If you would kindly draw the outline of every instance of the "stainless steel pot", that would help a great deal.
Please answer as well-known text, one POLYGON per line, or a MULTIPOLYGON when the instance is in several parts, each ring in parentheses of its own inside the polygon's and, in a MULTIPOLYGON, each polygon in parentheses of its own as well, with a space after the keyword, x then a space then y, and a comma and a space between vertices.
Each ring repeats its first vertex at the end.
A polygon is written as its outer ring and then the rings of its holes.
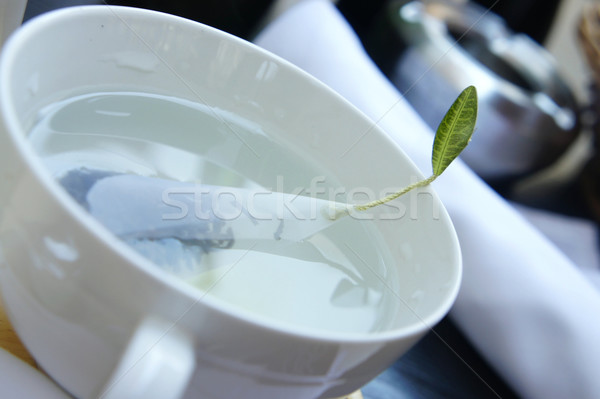
POLYGON ((521 176, 538 170, 554 162, 576 137, 579 131, 578 106, 570 90, 557 73, 552 57, 539 45, 525 35, 511 32, 500 17, 477 5, 467 2, 437 1, 398 1, 390 3, 386 18, 399 39, 402 50, 387 74, 418 112, 432 128, 436 128, 444 113, 463 88, 473 84, 478 90, 480 106, 477 128, 472 141, 462 157, 472 169, 485 179, 497 179, 521 176))

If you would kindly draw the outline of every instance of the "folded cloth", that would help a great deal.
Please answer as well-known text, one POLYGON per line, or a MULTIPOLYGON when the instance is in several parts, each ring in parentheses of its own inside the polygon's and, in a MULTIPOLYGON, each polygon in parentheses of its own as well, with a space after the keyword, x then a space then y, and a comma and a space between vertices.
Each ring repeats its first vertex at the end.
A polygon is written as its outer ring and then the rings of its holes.
POLYGON ((517 204, 512 204, 528 221, 536 227, 556 245, 573 262, 578 266, 581 271, 598 290, 600 293, 600 254, 598 250, 599 238, 597 224, 593 221, 554 213, 517 204))
MULTIPOLYGON (((600 294, 573 263, 515 209, 486 185, 464 163, 457 161, 433 185, 450 213, 461 243, 464 265, 463 285, 450 315, 468 338, 519 394, 527 398, 600 398, 600 392, 600 294)), ((258 45, 294 63, 327 84, 360 109, 392 137, 426 174, 430 172, 430 161, 433 133, 368 57, 352 29, 333 5, 329 1, 305 0, 294 6, 269 24, 254 40, 258 45)))

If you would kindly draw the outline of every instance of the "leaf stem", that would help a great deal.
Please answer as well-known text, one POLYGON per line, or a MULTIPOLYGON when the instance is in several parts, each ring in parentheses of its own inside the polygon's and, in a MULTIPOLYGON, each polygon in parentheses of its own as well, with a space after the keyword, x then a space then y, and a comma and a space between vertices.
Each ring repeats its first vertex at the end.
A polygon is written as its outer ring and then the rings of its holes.
POLYGON ((334 204, 332 203, 330 207, 327 207, 322 210, 324 216, 332 220, 336 220, 343 216, 349 215, 353 211, 364 211, 391 201, 405 194, 414 189, 426 186, 433 182, 438 176, 434 174, 428 178, 409 185, 400 190, 380 199, 375 200, 365 204, 357 204, 353 205, 349 204, 334 204))
POLYGON ((384 204, 401 196, 416 188, 426 186, 433 182, 438 176, 434 174, 428 178, 414 183, 409 185, 398 191, 380 199, 375 200, 365 204, 357 205, 352 206, 355 210, 362 211, 384 204))

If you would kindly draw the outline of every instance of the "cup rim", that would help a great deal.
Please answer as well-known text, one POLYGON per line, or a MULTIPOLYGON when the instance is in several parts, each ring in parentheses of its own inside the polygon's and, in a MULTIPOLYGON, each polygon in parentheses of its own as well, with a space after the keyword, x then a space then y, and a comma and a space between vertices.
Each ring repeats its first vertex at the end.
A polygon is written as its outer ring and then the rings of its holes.
MULTIPOLYGON (((1 101, 3 99, 10 99, 10 72, 22 44, 26 43, 48 27, 58 24, 62 21, 80 17, 81 13, 94 14, 119 11, 120 17, 145 15, 149 22, 157 18, 177 24, 187 24, 192 29, 200 29, 262 55, 299 76, 323 95, 329 96, 350 112, 372 124, 371 120, 350 102, 315 77, 288 61, 250 42, 210 26, 192 20, 158 11, 125 6, 103 5, 84 5, 67 7, 51 11, 33 18, 16 30, 7 40, 0 55, 0 81, 9 83, 0 85, 0 111, 4 116, 7 132, 31 173, 57 201, 66 213, 71 215, 74 221, 116 254, 128 267, 132 267, 159 283, 197 303, 201 303, 223 314, 254 326, 301 339, 339 343, 368 343, 392 341, 418 335, 432 329, 448 312, 457 298, 462 277, 462 259, 459 242, 451 221, 441 201, 432 188, 433 199, 440 205, 442 221, 449 227, 447 240, 454 251, 454 257, 449 264, 457 274, 451 290, 447 291, 437 307, 425 317, 407 325, 374 332, 345 332, 313 328, 280 321, 270 317, 250 312, 211 296, 154 266, 151 261, 135 251, 111 233, 98 221, 77 204, 50 174, 26 138, 26 134, 17 116, 12 101, 1 101)), ((379 126, 373 125, 373 131, 395 148, 402 162, 414 165, 412 161, 397 144, 379 126)))

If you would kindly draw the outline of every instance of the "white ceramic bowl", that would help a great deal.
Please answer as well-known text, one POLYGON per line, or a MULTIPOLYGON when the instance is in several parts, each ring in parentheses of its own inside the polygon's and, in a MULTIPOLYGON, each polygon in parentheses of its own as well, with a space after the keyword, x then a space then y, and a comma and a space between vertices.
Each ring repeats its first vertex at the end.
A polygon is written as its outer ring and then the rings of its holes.
POLYGON ((12 324, 39 364, 59 384, 76 397, 201 397, 205 399, 230 399, 236 397, 268 399, 308 399, 336 397, 354 391, 378 375, 408 349, 448 312, 457 294, 461 275, 460 251, 453 227, 437 196, 430 190, 396 201, 396 207, 411 209, 402 220, 374 222, 398 269, 397 298, 406 313, 405 321, 387 330, 370 333, 345 333, 306 329, 254 315, 210 297, 159 270, 104 229, 70 198, 51 176, 27 140, 27 131, 38 109, 73 93, 116 89, 173 95, 233 112, 276 132, 293 149, 306 154, 345 187, 368 186, 375 191, 407 183, 421 174, 399 148, 367 118, 323 84, 287 62, 238 38, 189 20, 146 10, 106 6, 64 8, 38 17, 20 28, 5 45, 0 63, 0 196, 1 292, 12 324), (339 141, 354 142, 362 136, 360 144, 342 156, 339 141))

